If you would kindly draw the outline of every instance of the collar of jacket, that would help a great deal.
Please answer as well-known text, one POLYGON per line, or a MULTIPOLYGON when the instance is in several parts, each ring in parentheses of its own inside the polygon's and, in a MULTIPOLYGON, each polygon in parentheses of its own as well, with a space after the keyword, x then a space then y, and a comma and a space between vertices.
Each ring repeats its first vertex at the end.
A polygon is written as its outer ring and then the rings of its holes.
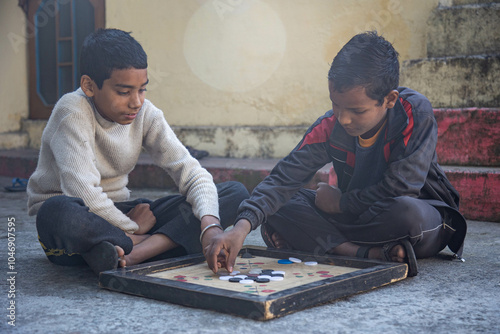
MULTIPOLYGON (((401 134, 408 125, 409 119, 407 114, 399 98, 394 107, 387 111, 388 122, 387 123, 388 128, 385 140, 386 143, 391 141, 401 135, 401 134)), ((353 137, 348 134, 339 122, 335 122, 333 130, 330 137, 330 144, 333 146, 347 151, 354 152, 356 145, 356 137, 353 137)))

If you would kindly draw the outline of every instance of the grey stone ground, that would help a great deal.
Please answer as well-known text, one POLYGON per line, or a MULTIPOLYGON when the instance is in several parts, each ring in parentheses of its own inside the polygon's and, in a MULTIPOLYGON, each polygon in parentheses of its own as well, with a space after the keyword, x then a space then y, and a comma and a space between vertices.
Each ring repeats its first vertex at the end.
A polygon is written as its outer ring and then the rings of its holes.
MULTIPOLYGON (((98 287, 97 279, 87 267, 63 267, 52 265, 45 257, 37 240, 34 218, 27 215, 25 193, 8 193, 2 190, 10 179, 0 178, 0 240, 0 267, 2 271, 0 307, 0 332, 5 333, 256 333, 446 333, 500 333, 500 223, 470 221, 464 256, 467 261, 463 263, 434 258, 419 261, 420 271, 419 275, 394 284, 265 322, 250 320, 205 310, 195 309, 105 290, 98 287), (8 274, 7 225, 10 216, 15 218, 15 242, 16 246, 15 263, 15 328, 8 324, 9 291, 8 274)), ((132 192, 133 197, 157 198, 164 194, 158 190, 141 189, 132 192)), ((263 245, 258 232, 252 232, 246 240, 246 244, 263 245)))

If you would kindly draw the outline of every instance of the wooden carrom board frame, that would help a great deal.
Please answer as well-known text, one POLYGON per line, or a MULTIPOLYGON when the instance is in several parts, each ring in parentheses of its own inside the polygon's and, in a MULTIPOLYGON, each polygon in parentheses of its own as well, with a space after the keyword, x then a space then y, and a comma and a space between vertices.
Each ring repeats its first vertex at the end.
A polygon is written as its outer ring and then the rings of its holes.
POLYGON ((180 281, 148 276, 154 273, 197 265, 205 261, 204 256, 200 254, 168 259, 104 272, 100 273, 99 282, 100 287, 115 291, 169 302, 186 306, 211 310, 258 320, 267 320, 314 306, 334 301, 336 299, 366 291, 405 279, 407 275, 408 268, 406 264, 361 259, 330 255, 318 256, 302 252, 274 249, 267 249, 262 247, 248 246, 241 249, 240 254, 249 253, 255 256, 277 259, 286 259, 294 257, 333 266, 351 267, 357 270, 344 274, 297 286, 266 295, 254 295, 245 293, 180 281))

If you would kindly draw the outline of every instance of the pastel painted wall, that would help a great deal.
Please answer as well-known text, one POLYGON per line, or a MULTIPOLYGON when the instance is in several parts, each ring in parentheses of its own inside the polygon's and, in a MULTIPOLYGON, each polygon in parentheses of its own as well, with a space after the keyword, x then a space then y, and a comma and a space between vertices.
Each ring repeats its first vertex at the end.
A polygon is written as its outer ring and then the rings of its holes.
POLYGON ((132 31, 134 37, 141 42, 149 56, 149 79, 148 98, 164 111, 169 122, 177 126, 287 126, 308 125, 329 108, 326 77, 331 61, 340 48, 355 34, 367 30, 376 29, 392 42, 400 53, 402 60, 426 57, 426 22, 430 13, 438 5, 438 0, 405 1, 401 0, 234 0, 106 0, 106 26, 132 31))
POLYGON ((11 0, 1 0, 0 5, 0 96, 0 134, 8 132, 19 131, 21 127, 21 119, 28 117, 27 69, 27 42, 26 21, 24 13, 17 5, 17 1, 11 0))
MULTIPOLYGON (((209 150, 212 155, 239 157, 282 157, 298 142, 305 128, 330 107, 326 78, 330 63, 340 48, 355 34, 367 30, 376 29, 395 45, 401 56, 401 60, 424 58, 426 54, 427 19, 440 0, 150 0, 106 0, 106 26, 131 31, 133 35, 144 47, 149 56, 149 83, 147 97, 165 113, 167 119, 185 144, 209 150)), ((0 148, 26 145, 21 128, 29 133, 29 147, 38 148, 43 122, 22 122, 28 115, 27 59, 26 46, 30 36, 26 28, 26 18, 16 0, 0 0, 0 68, 2 75, 0 86, 0 148), (15 138, 13 131, 17 131, 20 139, 14 143, 1 145, 6 139, 15 138)))

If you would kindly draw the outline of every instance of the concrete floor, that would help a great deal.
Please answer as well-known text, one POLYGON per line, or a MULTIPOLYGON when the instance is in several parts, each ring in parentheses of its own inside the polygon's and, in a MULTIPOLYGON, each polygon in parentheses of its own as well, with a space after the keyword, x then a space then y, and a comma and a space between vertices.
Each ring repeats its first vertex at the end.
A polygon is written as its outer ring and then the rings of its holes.
MULTIPOLYGON (((195 309, 106 290, 97 287, 97 277, 86 267, 62 267, 51 264, 45 257, 38 241, 33 217, 27 216, 26 193, 10 193, 3 191, 3 186, 9 185, 10 178, 0 178, 0 259, 4 277, 1 281, 0 333, 258 333, 439 333, 500 333, 500 223, 469 221, 469 230, 464 251, 465 263, 445 260, 439 257, 419 261, 420 275, 387 286, 298 312, 271 321, 261 322, 200 309, 195 309), (8 265, 7 234, 8 222, 15 218, 15 275, 10 275, 8 265), (10 311, 8 309, 10 300, 15 300, 15 328, 8 324, 10 311), (15 298, 9 298, 9 290, 15 289, 15 298), (15 281, 8 282, 10 276, 14 276, 15 281)), ((132 192, 132 197, 156 198, 165 194, 158 190, 139 189, 132 192)), ((257 230, 247 237, 246 244, 264 245, 257 230)))

